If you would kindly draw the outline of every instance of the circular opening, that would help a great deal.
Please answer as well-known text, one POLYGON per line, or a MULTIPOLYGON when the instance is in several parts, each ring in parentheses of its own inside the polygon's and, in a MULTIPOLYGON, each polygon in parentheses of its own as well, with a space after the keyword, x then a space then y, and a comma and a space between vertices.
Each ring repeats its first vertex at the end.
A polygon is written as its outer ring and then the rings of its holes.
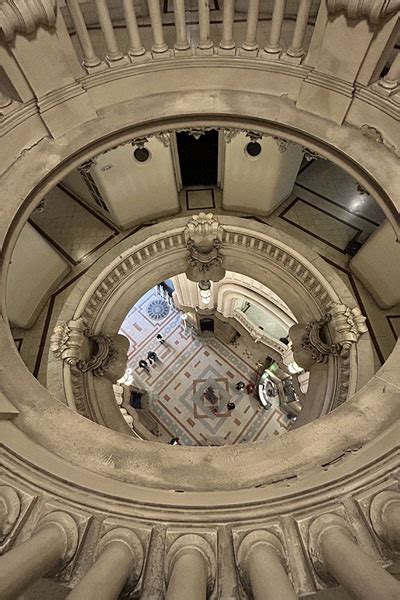
POLYGON ((148 149, 144 147, 139 147, 134 150, 134 157, 138 162, 142 163, 147 162, 150 158, 150 153, 148 149))
POLYGON ((251 142, 250 142, 246 145, 245 150, 246 154, 252 157, 256 157, 260 155, 262 148, 259 142, 255 142, 253 141, 251 142))

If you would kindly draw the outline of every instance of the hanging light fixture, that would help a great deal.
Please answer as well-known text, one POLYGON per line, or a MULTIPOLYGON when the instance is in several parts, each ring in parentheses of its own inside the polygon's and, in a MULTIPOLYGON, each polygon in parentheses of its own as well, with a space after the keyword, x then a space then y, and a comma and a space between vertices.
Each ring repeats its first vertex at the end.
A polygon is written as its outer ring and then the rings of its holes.
POLYGON ((209 304, 211 301, 211 282, 208 280, 203 280, 198 283, 200 294, 203 304, 209 304))

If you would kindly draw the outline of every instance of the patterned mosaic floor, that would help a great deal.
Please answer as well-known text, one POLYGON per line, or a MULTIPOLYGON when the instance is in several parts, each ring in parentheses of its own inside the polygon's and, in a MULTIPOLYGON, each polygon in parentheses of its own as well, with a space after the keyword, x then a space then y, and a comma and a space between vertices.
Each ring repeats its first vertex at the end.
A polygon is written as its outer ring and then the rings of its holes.
POLYGON ((178 311, 171 306, 164 318, 154 318, 154 302, 159 299, 154 290, 150 290, 131 310, 119 331, 130 339, 129 364, 137 382, 149 391, 150 400, 148 409, 158 423, 162 439, 169 441, 171 437, 179 437, 182 445, 230 444, 260 440, 282 433, 287 429, 289 422, 276 403, 267 412, 260 404, 256 398, 235 389, 235 384, 240 380, 246 383, 256 383, 257 375, 250 353, 241 343, 228 347, 214 338, 193 337, 191 333, 185 330, 178 311), (149 374, 137 365, 140 359, 147 359, 147 353, 151 350, 156 351, 160 360, 149 366, 149 374), (157 333, 162 333, 166 342, 163 346, 156 338, 157 333), (226 406, 231 400, 237 407, 230 412, 226 406), (213 388, 215 398, 210 398, 206 392, 209 387, 213 388))

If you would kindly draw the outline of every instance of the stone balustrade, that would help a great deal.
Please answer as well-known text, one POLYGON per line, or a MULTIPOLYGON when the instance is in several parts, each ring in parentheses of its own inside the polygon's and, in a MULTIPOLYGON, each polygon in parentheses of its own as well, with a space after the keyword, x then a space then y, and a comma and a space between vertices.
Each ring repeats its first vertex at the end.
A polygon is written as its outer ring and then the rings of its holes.
MULTIPOLYGON (((93 515, 83 526, 82 515, 68 513, 68 509, 44 512, 33 526, 26 525, 19 540, 13 542, 0 559, 1 574, 0 591, 2 600, 13 600, 42 576, 56 577, 72 587, 67 600, 116 600, 120 595, 143 594, 150 589, 152 600, 179 600, 184 597, 199 600, 223 598, 228 581, 238 580, 242 589, 241 596, 262 600, 295 600, 318 590, 339 584, 356 600, 399 599, 400 583, 380 565, 389 563, 386 557, 391 550, 398 552, 400 545, 400 492, 393 486, 382 491, 370 491, 367 502, 358 500, 358 511, 347 514, 350 498, 343 498, 328 512, 322 513, 312 507, 298 514, 294 512, 265 525, 242 529, 233 521, 226 531, 219 525, 204 524, 193 531, 180 527, 178 532, 173 523, 165 523, 168 532, 155 522, 150 529, 120 516, 119 523, 106 520, 99 514, 93 515), (374 534, 380 538, 381 547, 374 543, 374 534), (223 545, 217 546, 218 534, 223 545)), ((5 485, 0 487, 0 505, 8 506, 13 519, 17 513, 10 506, 24 498, 24 490, 5 485)), ((0 522, 5 539, 12 534, 10 528, 4 530, 4 517, 0 522)), ((32 502, 29 511, 33 515, 36 502, 32 502)))

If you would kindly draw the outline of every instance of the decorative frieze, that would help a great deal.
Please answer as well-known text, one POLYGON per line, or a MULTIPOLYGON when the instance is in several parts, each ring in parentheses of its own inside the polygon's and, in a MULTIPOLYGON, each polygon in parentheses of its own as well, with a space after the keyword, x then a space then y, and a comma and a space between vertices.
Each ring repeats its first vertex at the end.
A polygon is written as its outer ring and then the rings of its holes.
POLYGON ((56 20, 56 7, 57 5, 55 0, 4 0, 0 5, 0 29, 4 36, 5 40, 9 43, 13 41, 17 33, 28 34, 33 34, 39 26, 54 27, 56 20))

